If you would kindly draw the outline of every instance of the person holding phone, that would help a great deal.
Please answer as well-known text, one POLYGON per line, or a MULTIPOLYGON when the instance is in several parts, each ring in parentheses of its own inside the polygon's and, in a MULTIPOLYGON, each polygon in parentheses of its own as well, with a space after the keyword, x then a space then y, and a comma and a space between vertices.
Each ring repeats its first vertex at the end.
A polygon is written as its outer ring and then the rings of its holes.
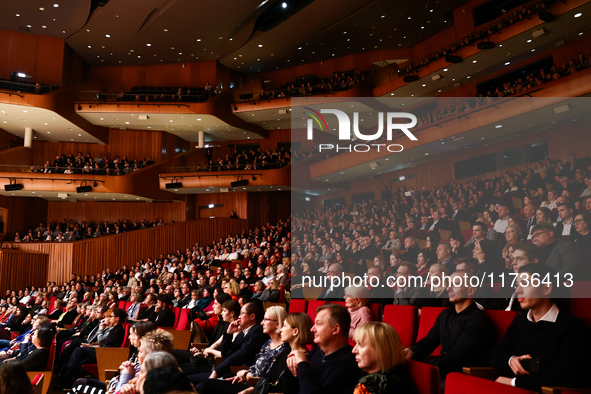
POLYGON ((588 356, 591 351, 591 342, 589 329, 578 319, 556 305, 551 297, 558 297, 558 289, 543 279, 547 276, 554 278, 554 271, 548 266, 539 263, 520 266, 517 278, 518 287, 516 291, 517 299, 521 307, 528 313, 517 316, 508 328, 503 339, 492 351, 490 357, 490 364, 502 373, 497 382, 539 392, 543 386, 578 387, 588 387, 588 373, 591 363, 588 356))

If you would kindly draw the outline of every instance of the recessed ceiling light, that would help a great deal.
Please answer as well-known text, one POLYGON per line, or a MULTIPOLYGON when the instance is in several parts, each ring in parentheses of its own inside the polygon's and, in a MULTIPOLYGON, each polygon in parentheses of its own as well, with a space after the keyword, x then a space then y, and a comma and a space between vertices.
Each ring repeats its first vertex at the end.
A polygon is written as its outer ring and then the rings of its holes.
POLYGON ((511 64, 509 63, 511 62, 506 62, 505 64, 506 66, 511 64))
POLYGON ((40 12, 41 11, 44 11, 44 7, 39 7, 40 12))
POLYGON ((259 49, 260 48, 264 46, 261 44, 258 45, 259 49))
POLYGON ((287 3, 285 2, 282 3, 282 8, 285 8, 283 9, 287 8, 287 3))
POLYGON ((33 26, 31 25, 27 25, 28 28, 31 28, 33 26))
POLYGON ((467 76, 467 79, 470 79, 471 77, 472 76, 467 76))
POLYGON ((423 87, 426 87, 426 84, 422 84, 423 87))
POLYGON ((581 15, 582 17, 582 13, 578 12, 580 13, 576 13, 574 16, 575 18, 579 18, 581 15))
POLYGON ((20 14, 17 13, 16 16, 19 17, 20 17, 20 14))
POLYGON ((504 126, 501 124, 499 124, 494 127, 496 128, 501 128, 504 126))
POLYGON ((443 71, 446 72, 449 70, 446 68, 444 68, 443 71))
POLYGON ((536 49, 535 48, 531 50, 531 52, 535 52, 536 49))
POLYGON ((59 4, 55 3, 54 5, 53 3, 53 7, 57 8, 58 6, 59 8, 59 4))
POLYGON ((202 40, 199 38, 195 40, 198 42, 199 42, 202 40))
POLYGON ((47 133, 48 134, 50 134, 49 130, 47 133))
POLYGON ((106 38, 109 38, 112 37, 108 34, 105 35, 106 38))
POLYGON ((429 155, 428 151, 427 153, 426 151, 425 155, 429 155))
POLYGON ((126 120, 125 124, 129 124, 128 120, 127 122, 126 120))
POLYGON ((29 112, 27 110, 23 110, 24 114, 25 113, 29 112))
POLYGON ((583 35, 583 32, 581 32, 578 34, 579 36, 583 35))
POLYGON ((532 41, 533 40, 529 39, 528 38, 527 43, 531 43, 532 41))
POLYGON ((44 123, 44 125, 48 125, 48 123, 44 123))
POLYGON ((170 120, 170 122, 173 122, 173 120, 170 120))
POLYGON ((477 60, 473 60, 473 63, 477 63, 477 60))
POLYGON ((86 32, 90 32, 90 29, 86 29, 86 32))
POLYGON ((163 29, 164 32, 168 32, 168 29, 164 28, 166 29, 163 29))
POLYGON ((409 21, 411 18, 411 16, 409 16, 408 19, 409 21))
POLYGON ((91 45, 88 45, 89 50, 91 47, 91 45))
POLYGON ((82 136, 82 134, 78 134, 78 136, 82 136))
POLYGON ((201 121, 201 118, 196 119, 199 121, 201 121))
POLYGON ((48 27, 46 25, 42 25, 42 28, 45 29, 48 27))

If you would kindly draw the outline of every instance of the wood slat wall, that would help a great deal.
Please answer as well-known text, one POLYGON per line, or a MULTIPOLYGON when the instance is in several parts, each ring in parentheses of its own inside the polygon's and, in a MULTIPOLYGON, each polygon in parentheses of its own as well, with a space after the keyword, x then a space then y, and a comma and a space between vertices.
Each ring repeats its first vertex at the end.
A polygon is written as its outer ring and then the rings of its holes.
POLYGON ((251 228, 264 225, 268 223, 275 224, 279 220, 285 220, 290 216, 291 210, 291 196, 290 192, 284 191, 279 191, 277 192, 256 192, 248 193, 248 220, 251 228))
POLYGON ((190 143, 183 139, 165 132, 159 131, 120 130, 109 129, 109 144, 105 145, 71 142, 73 143, 55 143, 40 141, 33 141, 33 163, 36 165, 42 165, 48 160, 52 163, 57 155, 73 153, 76 157, 78 152, 82 152, 82 156, 90 152, 94 159, 98 153, 106 155, 112 160, 117 156, 127 155, 128 159, 133 160, 138 160, 144 157, 151 157, 155 162, 176 155, 175 149, 190 149, 190 143))
MULTIPOLYGON (((107 268, 115 269, 126 264, 133 265, 140 259, 154 258, 180 249, 184 251, 188 247, 192 247, 197 241, 201 244, 210 244, 212 240, 227 236, 228 233, 240 233, 248 230, 247 220, 215 218, 217 219, 203 219, 172 224, 159 227, 89 240, 75 242, 53 243, 20 243, 16 244, 19 250, 44 253, 48 254, 49 268, 45 276, 47 280, 55 281, 61 283, 69 279, 72 272, 80 275, 95 274, 107 268)), ((19 267, 10 266, 15 270, 19 267)))
POLYGON ((35 82, 46 84, 59 84, 62 79, 62 72, 64 57, 64 39, 14 31, 0 30, 0 63, 0 76, 8 79, 11 72, 17 70, 32 76, 35 82))
POLYGON ((7 234, 7 239, 12 240, 16 231, 22 232, 26 231, 30 228, 34 229, 38 226, 40 222, 45 222, 47 218, 47 205, 48 201, 40 198, 14 197, 0 196, 0 208, 6 208, 6 217, 4 223, 4 233, 7 234))
POLYGON ((208 218, 212 216, 223 218, 228 218, 230 215, 232 210, 235 211, 240 219, 247 219, 248 213, 247 203, 248 205, 247 192, 233 192, 229 193, 201 194, 195 195, 196 199, 196 212, 197 218, 208 218), (200 209, 201 206, 207 206, 210 204, 224 204, 224 207, 215 208, 211 209, 207 208, 200 209))
POLYGON ((142 202, 71 202, 51 201, 48 203, 47 222, 60 221, 65 218, 80 222, 85 219, 88 222, 101 222, 105 221, 113 222, 119 219, 139 222, 144 217, 149 223, 161 218, 166 223, 185 221, 185 202, 148 203, 142 202))
POLYGON ((36 253, 28 253, 20 251, 6 250, 0 251, 0 291, 3 295, 7 289, 19 290, 31 285, 38 286, 45 286, 48 272, 48 266, 49 258, 48 254, 36 253))

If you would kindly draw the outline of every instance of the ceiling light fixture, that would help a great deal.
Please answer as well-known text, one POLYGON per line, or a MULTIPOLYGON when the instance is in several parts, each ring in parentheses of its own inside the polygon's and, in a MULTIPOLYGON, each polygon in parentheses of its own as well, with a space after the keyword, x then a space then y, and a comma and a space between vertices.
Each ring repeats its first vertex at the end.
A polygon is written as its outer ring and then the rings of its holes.
POLYGON ((573 16, 576 18, 578 18, 582 16, 582 13, 578 12, 580 13, 577 13, 573 16))
POLYGON ((287 3, 285 2, 282 3, 282 8, 285 8, 283 9, 287 8, 287 3))

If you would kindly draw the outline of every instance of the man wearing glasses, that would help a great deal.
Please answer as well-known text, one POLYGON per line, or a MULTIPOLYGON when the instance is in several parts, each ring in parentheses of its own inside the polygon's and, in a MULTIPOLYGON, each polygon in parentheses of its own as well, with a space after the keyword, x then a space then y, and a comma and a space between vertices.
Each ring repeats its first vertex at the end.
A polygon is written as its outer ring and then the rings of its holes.
POLYGON ((539 223, 532 228, 532 240, 535 245, 541 249, 540 263, 544 263, 553 269, 554 271, 559 273, 561 282, 570 280, 575 281, 585 280, 584 267, 585 264, 582 251, 576 243, 568 241, 560 241, 555 236, 555 229, 550 223, 539 223), (573 275, 570 278, 568 274, 573 275))

